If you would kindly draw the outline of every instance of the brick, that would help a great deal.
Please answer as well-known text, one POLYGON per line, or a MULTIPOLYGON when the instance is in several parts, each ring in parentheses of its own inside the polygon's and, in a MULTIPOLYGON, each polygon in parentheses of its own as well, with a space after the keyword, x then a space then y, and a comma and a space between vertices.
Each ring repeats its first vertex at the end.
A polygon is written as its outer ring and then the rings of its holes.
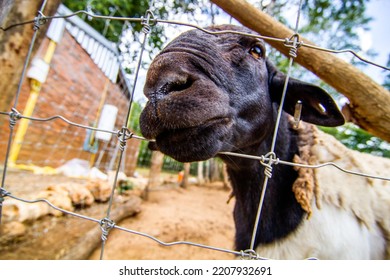
MULTIPOLYGON (((71 121, 84 125, 91 125, 96 122, 97 112, 106 78, 88 55, 66 30, 63 37, 57 46, 46 83, 42 87, 33 115, 35 117, 43 118, 60 115, 71 121)), ((56 167, 75 157, 90 160, 91 154, 83 150, 83 145, 87 130, 71 126, 60 120, 47 122, 30 122, 17 162, 22 164, 31 163, 39 166, 43 164, 56 167)), ((122 128, 128 109, 128 100, 123 93, 120 86, 110 82, 106 103, 115 105, 119 108, 116 124, 116 129, 122 128)), ((126 154, 124 158, 126 165, 126 173, 131 176, 135 169, 140 144, 138 140, 132 140, 127 143, 126 154)), ((7 144, 10 130, 8 116, 0 115, 1 120, 0 143, 0 162, 4 161, 7 144)), ((17 109, 22 113, 30 92, 29 82, 25 80, 18 102, 17 109)), ((103 169, 111 159, 117 140, 113 135, 110 145, 111 149, 106 152, 99 167, 103 169)), ((47 43, 46 38, 40 47, 37 55, 42 57, 47 43)), ((100 147, 105 146, 101 142, 100 147)))

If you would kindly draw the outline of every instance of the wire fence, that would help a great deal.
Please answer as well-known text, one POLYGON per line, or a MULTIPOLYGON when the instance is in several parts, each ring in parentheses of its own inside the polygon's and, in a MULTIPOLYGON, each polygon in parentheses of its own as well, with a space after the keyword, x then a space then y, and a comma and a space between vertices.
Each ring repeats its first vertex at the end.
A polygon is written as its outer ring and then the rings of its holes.
POLYGON ((82 10, 67 15, 51 16, 44 16, 44 9, 47 1, 44 1, 35 19, 5 27, 1 27, 2 32, 9 32, 18 25, 33 24, 34 32, 29 48, 12 108, 9 112, 0 112, 1 116, 9 118, 9 134, 0 190, 0 224, 1 222, 3 203, 5 199, 12 199, 27 203, 45 203, 54 209, 68 215, 94 222, 101 230, 101 250, 100 259, 104 259, 104 251, 109 234, 112 229, 117 229, 132 234, 139 235, 152 240, 164 246, 187 245, 223 252, 247 259, 265 259, 254 251, 254 245, 257 227, 261 218, 261 213, 268 182, 272 175, 272 166, 276 164, 282 164, 308 168, 321 168, 325 166, 332 166, 346 173, 381 180, 390 181, 390 178, 348 170, 331 162, 319 165, 311 165, 288 162, 278 159, 274 151, 285 95, 291 67, 297 55, 298 48, 305 47, 332 53, 350 53, 362 61, 390 71, 390 68, 379 65, 363 58, 352 50, 333 50, 321 48, 300 42, 298 33, 301 4, 299 4, 295 30, 296 35, 289 38, 276 38, 233 31, 227 31, 213 32, 189 23, 159 19, 154 16, 153 11, 154 0, 150 2, 150 9, 146 11, 145 16, 140 18, 102 16, 82 10), (129 123, 132 105, 135 91, 148 37, 153 27, 158 24, 179 25, 198 29, 209 34, 216 35, 230 33, 259 38, 268 41, 275 41, 282 42, 290 51, 289 66, 286 80, 273 137, 272 147, 268 154, 261 156, 255 156, 229 152, 222 153, 226 155, 249 158, 263 163, 266 175, 262 191, 250 248, 242 251, 238 251, 210 246, 187 241, 178 241, 167 243, 151 235, 122 227, 116 224, 111 218, 111 212, 117 184, 119 171, 127 142, 131 139, 142 141, 152 141, 134 133, 129 128, 129 123), (31 54, 39 31, 42 25, 53 19, 74 17, 83 14, 95 19, 114 20, 130 22, 139 22, 143 26, 140 52, 134 77, 133 86, 130 93, 130 100, 122 127, 117 130, 104 130, 86 124, 75 122, 60 115, 56 115, 44 118, 25 116, 17 111, 21 88, 31 58, 31 54), (93 218, 60 208, 47 199, 35 199, 29 200, 14 195, 6 190, 6 181, 9 164, 9 157, 11 144, 13 138, 15 125, 23 119, 38 123, 45 123, 59 120, 71 126, 92 131, 109 133, 119 141, 118 158, 119 162, 112 187, 106 213, 101 219, 93 218))

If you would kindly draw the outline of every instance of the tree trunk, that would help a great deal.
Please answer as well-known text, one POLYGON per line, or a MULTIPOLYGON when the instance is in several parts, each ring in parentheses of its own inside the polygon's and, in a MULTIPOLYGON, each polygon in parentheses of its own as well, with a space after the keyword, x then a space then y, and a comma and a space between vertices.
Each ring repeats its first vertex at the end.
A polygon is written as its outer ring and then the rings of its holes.
POLYGON ((204 178, 203 171, 204 173, 204 162, 202 161, 203 162, 198 162, 197 174, 198 184, 199 185, 203 185, 205 181, 204 178))
POLYGON ((209 181, 211 182, 215 182, 220 180, 221 179, 220 164, 215 158, 212 158, 208 161, 210 161, 210 166, 209 181))
POLYGON ((183 179, 180 185, 180 187, 185 188, 189 187, 188 186, 188 184, 190 173, 190 163, 184 163, 184 172, 183 179))
MULTIPOLYGON (((32 23, 27 24, 11 28, 5 31, 0 30, 0 78, 2 82, 0 84, 0 112, 9 112, 13 105, 12 102, 16 94, 24 63, 30 44, 34 32, 32 23)), ((13 24, 20 23, 26 21, 32 20, 36 17, 37 13, 41 6, 43 0, 6 0, 0 2, 0 26, 4 29, 13 24)), ((54 15, 61 1, 59 0, 48 1, 43 12, 45 16, 50 16, 54 15)), ((49 24, 49 22, 40 27, 33 51, 33 55, 38 48, 42 39, 43 39, 49 24)), ((6 118, 0 118, 0 125, 6 118)))
POLYGON ((153 151, 152 153, 151 164, 149 172, 149 180, 144 192, 143 197, 146 201, 147 199, 149 190, 157 186, 162 182, 160 182, 160 178, 163 162, 163 160, 164 154, 158 151, 153 151))
MULTIPOLYGON (((390 141, 390 92, 378 84, 355 67, 330 53, 306 47, 300 47, 298 51, 298 57, 294 60, 315 74, 350 100, 348 110, 351 116, 350 120, 369 132, 387 141, 390 141)), ((244 0, 211 0, 217 5, 244 25, 264 36, 280 38, 289 38, 295 33, 282 24, 263 12, 257 9, 244 0)), ((287 56, 290 48, 285 47, 283 43, 272 41, 267 41, 270 45, 274 47, 287 56)), ((310 45, 315 45, 301 36, 300 41, 310 45)))
POLYGON ((209 183, 210 181, 210 160, 206 160, 208 161, 205 161, 205 167, 204 165, 205 170, 205 174, 204 179, 205 177, 205 183, 209 183))

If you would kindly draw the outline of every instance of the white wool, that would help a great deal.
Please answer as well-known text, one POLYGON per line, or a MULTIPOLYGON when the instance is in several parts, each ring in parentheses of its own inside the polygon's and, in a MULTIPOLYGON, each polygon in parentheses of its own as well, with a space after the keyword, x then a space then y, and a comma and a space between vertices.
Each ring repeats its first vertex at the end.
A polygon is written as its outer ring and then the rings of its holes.
POLYGON ((93 195, 89 189, 84 185, 72 183, 69 184, 65 186, 65 187, 67 191, 73 205, 82 207, 91 206, 94 202, 95 200, 93 195))
POLYGON ((5 223, 13 221, 22 222, 29 220, 37 219, 42 216, 48 214, 48 207, 42 203, 38 203, 30 204, 20 201, 16 200, 5 200, 3 204, 3 219, 5 223))
MULTIPOLYGON (((55 206, 68 211, 73 211, 74 209, 71 198, 69 196, 68 192, 65 187, 61 186, 48 186, 47 189, 39 193, 37 196, 39 198, 45 199, 55 206)), ((47 212, 44 214, 51 214, 57 216, 61 216, 63 213, 51 207, 47 204, 42 202, 39 203, 43 205, 42 206, 47 208, 47 212)))
POLYGON ((311 218, 307 220, 303 220, 299 228, 287 237, 275 242, 265 245, 259 245, 256 250, 260 256, 272 259, 304 259, 312 257, 320 259, 383 259, 385 256, 385 239, 381 236, 380 229, 376 225, 370 230, 359 222, 351 213, 344 211, 330 204, 324 204, 321 210, 313 206, 313 212, 311 218), (378 234, 380 238, 375 238, 378 234))
MULTIPOLYGON (((67 211, 73 211, 75 206, 82 206, 84 207, 92 205, 96 201, 104 202, 109 199, 111 192, 111 187, 106 183, 98 181, 93 181, 85 185, 72 183, 67 185, 53 185, 48 187, 37 194, 33 199, 46 199, 53 205, 67 211)), ((51 207, 46 202, 28 203, 16 200, 8 200, 8 199, 3 202, 4 207, 3 211, 4 221, 7 222, 15 221, 22 222, 36 219, 49 214, 57 216, 61 216, 63 213, 51 207)))
MULTIPOLYGON (((285 238, 266 245, 260 245, 256 250, 262 257, 274 259, 303 259, 311 257, 322 259, 390 259, 390 181, 374 179, 348 174, 332 166, 326 166, 314 170, 314 180, 316 187, 307 189, 311 209, 309 209, 310 218, 303 220, 296 230, 285 238), (311 194, 316 191, 316 195, 311 194)), ((347 170, 390 178, 390 159, 383 158, 361 153, 348 149, 333 137, 306 124, 306 128, 314 129, 314 140, 310 147, 310 164, 319 164, 332 162, 347 170)))
POLYGON ((108 201, 111 195, 112 189, 112 185, 111 185, 105 181, 99 180, 92 180, 87 183, 86 187, 92 194, 95 200, 96 201, 100 202, 104 202, 108 201))
MULTIPOLYGON (((336 206, 339 209, 345 211, 350 214, 361 224, 368 230, 374 234, 379 227, 381 235, 386 239, 386 258, 390 258, 390 182, 385 180, 373 179, 345 173, 331 166, 315 169, 315 175, 317 183, 320 187, 320 205, 328 204, 336 206)), ((390 178, 390 160, 386 158, 378 157, 372 155, 350 150, 340 143, 332 136, 319 131, 316 142, 312 148, 312 153, 316 156, 317 164, 328 162, 332 162, 345 169, 357 172, 390 178)))

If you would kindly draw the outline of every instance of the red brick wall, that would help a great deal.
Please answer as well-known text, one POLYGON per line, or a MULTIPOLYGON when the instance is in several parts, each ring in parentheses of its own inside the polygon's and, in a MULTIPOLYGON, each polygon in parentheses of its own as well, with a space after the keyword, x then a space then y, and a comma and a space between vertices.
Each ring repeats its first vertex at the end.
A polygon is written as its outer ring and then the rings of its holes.
MULTIPOLYGON (((89 56, 71 36, 66 30, 63 37, 56 49, 47 80, 43 85, 32 117, 45 118, 60 115, 73 122, 85 125, 91 125, 96 121, 98 109, 105 84, 107 79, 101 71, 93 62, 89 56)), ((16 163, 57 167, 74 158, 84 159, 90 161, 94 156, 90 153, 83 150, 83 145, 86 135, 85 129, 72 126, 60 120, 46 122, 30 122, 21 150, 16 163)), ((108 91, 105 103, 115 105, 119 108, 115 129, 120 129, 124 124, 128 108, 128 100, 122 92, 121 88, 116 84, 109 82, 108 91)), ((124 159, 126 163, 126 174, 131 176, 134 171, 140 142, 136 139, 128 141, 124 159)), ((0 135, 0 162, 4 161, 9 132, 8 116, 0 115, 3 120, 0 135)), ((117 138, 114 134, 108 146, 108 150, 104 155, 100 169, 105 172, 104 168, 111 159, 117 143, 117 138)), ((29 82, 24 83, 17 107, 18 111, 22 113, 30 91, 29 82)), ((47 45, 47 41, 42 44, 37 56, 42 57, 47 45)), ((104 147, 103 143, 99 143, 99 148, 104 147)), ((14 134, 19 126, 15 125, 14 134)), ((97 153, 95 160, 99 157, 97 153)))

